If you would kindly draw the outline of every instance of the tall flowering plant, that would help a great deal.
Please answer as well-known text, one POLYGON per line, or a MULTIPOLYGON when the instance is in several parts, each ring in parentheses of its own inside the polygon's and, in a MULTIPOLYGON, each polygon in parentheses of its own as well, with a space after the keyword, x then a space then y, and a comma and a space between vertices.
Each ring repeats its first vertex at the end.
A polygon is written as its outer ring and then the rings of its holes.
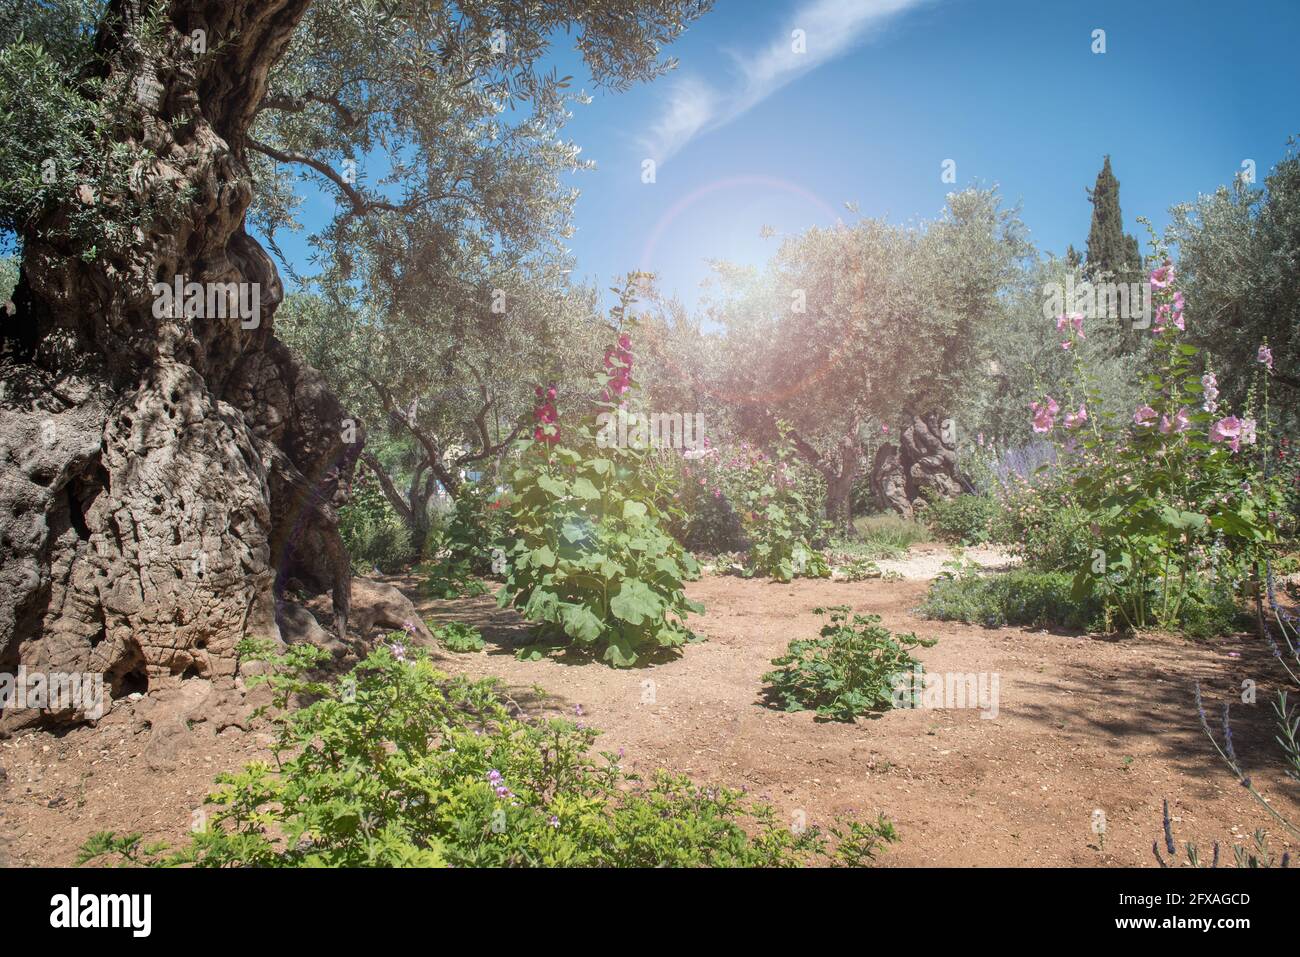
POLYGON ((524 442, 519 466, 512 475, 511 518, 516 535, 506 554, 507 569, 498 604, 514 606, 537 625, 540 640, 560 639, 596 653, 613 666, 631 666, 645 653, 678 646, 696 637, 685 624, 689 612, 701 613, 704 607, 686 598, 683 583, 698 574, 697 564, 665 530, 665 517, 657 506, 650 470, 644 467, 646 450, 598 441, 600 413, 616 413, 633 387, 631 339, 623 334, 593 384, 594 401, 576 400, 572 409, 562 409, 555 388, 539 389, 533 438, 524 442))
MULTIPOLYGON (((1105 421, 1083 365, 1076 358, 1077 393, 1059 401, 1050 394, 1031 406, 1034 430, 1059 441, 1070 496, 1086 517, 1094 547, 1073 581, 1076 596, 1097 595, 1130 627, 1141 628, 1155 624, 1176 625, 1190 602, 1203 600, 1206 575, 1218 578, 1215 588, 1232 587, 1259 565, 1265 544, 1277 536, 1269 516, 1280 501, 1275 484, 1266 480, 1255 452, 1260 437, 1256 418, 1249 408, 1238 413, 1220 407, 1217 380, 1199 349, 1183 340, 1186 324, 1184 295, 1176 288, 1175 267, 1167 262, 1152 271, 1154 362, 1145 383, 1146 399, 1125 422, 1105 421)), ((1082 318, 1066 316, 1057 322, 1066 348, 1084 334, 1082 318)))

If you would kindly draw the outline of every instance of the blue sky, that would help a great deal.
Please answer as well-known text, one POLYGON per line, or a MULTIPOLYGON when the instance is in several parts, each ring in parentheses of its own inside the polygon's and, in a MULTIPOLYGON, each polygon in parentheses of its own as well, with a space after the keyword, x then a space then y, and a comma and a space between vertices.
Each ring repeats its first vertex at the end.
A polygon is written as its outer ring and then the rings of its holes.
MULTIPOLYGON (((1037 247, 1063 254, 1068 243, 1084 247, 1091 211, 1085 194, 1108 152, 1119 181, 1126 229, 1136 233, 1139 214, 1164 227, 1169 207, 1230 181, 1245 159, 1256 161, 1259 179, 1284 154, 1287 135, 1300 132, 1296 43, 1300 33, 1300 3, 1290 0, 1237 4, 1199 0, 1162 4, 1044 0, 721 0, 670 49, 681 61, 676 72, 622 94, 598 91, 591 105, 577 106, 568 133, 599 168, 573 177, 582 194, 576 207, 575 276, 607 286, 620 274, 637 267, 658 272, 663 288, 695 303, 709 256, 757 264, 773 253, 780 238, 760 238, 764 224, 784 234, 850 217, 844 202, 857 202, 861 214, 898 222, 935 217, 952 188, 996 184, 1007 203, 1019 202, 1037 247), (793 29, 805 30, 806 53, 790 52, 793 29), (657 159, 655 183, 641 182, 644 159, 657 159), (941 180, 942 163, 955 161, 956 186, 941 180), (1092 52, 1095 29, 1105 30, 1105 53, 1092 52)), ((586 79, 580 60, 566 49, 552 57, 559 70, 586 79)), ((333 203, 308 202, 307 226, 333 203)), ((282 244, 302 268, 300 242, 282 244)))

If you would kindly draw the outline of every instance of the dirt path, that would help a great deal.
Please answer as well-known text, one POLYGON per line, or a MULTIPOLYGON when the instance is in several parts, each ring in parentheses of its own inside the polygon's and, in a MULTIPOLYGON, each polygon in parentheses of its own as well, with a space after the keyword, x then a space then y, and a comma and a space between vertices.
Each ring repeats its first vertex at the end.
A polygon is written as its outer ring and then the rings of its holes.
MULTIPOLYGON (((1168 797, 1179 841, 1245 841, 1267 817, 1220 766, 1197 723, 1190 683, 1202 680, 1208 701, 1220 701, 1247 676, 1260 682, 1259 705, 1234 709, 1234 737, 1242 755, 1272 754, 1266 719, 1269 658, 1251 638, 1198 644, 1177 640, 1107 641, 1013 628, 993 629, 918 620, 911 612, 926 591, 923 583, 798 581, 789 585, 708 575, 688 591, 708 609, 695 625, 709 640, 687 647, 680 659, 622 672, 591 663, 522 662, 490 643, 486 654, 452 656, 451 668, 473 675, 499 675, 507 685, 545 687, 556 710, 581 713, 604 732, 602 749, 624 749, 629 765, 642 772, 671 766, 713 783, 749 787, 792 820, 799 810, 812 822, 837 814, 885 812, 904 836, 883 860, 892 865, 1154 865, 1150 844, 1161 834, 1161 800, 1168 797), (886 627, 940 638, 919 656, 929 672, 998 672, 1001 704, 997 719, 982 719, 977 710, 905 710, 849 725, 815 722, 810 713, 786 714, 763 706, 760 678, 792 637, 813 635, 820 626, 814 607, 843 603, 882 616, 886 627), (1091 825, 1097 808, 1106 814, 1106 846, 1101 850, 1091 825)), ((490 642, 506 642, 518 634, 513 616, 481 598, 471 603, 425 602, 421 609, 432 618, 470 620, 482 626, 490 642)), ((1269 783, 1264 793, 1295 818, 1300 808, 1269 783)), ((1260 774, 1259 782, 1277 782, 1277 775, 1260 774)), ((1295 849, 1278 835, 1275 847, 1295 849)))
MULTIPOLYGON (((925 591, 922 581, 801 581, 788 585, 708 575, 688 589, 708 609, 693 624, 709 640, 688 646, 680 658, 623 672, 570 656, 520 663, 505 646, 525 633, 522 622, 487 598, 419 603, 431 619, 472 621, 490 641, 486 653, 445 656, 445 668, 469 675, 498 675, 509 689, 545 688, 544 709, 576 716, 604 730, 600 748, 625 751, 627 765, 641 772, 667 767, 764 796, 789 820, 824 821, 836 814, 889 815, 903 838, 881 858, 885 865, 1152 865, 1151 843, 1160 835, 1161 800, 1169 798, 1178 840, 1245 842, 1267 817, 1218 764, 1196 721, 1190 682, 1202 680, 1208 701, 1219 702, 1248 677, 1259 682, 1259 705, 1234 707, 1235 740, 1242 756, 1270 755, 1268 655, 1253 638, 1195 644, 1174 639, 1110 641, 1010 628, 996 630, 918 620, 911 613, 925 591), (979 710, 899 710, 851 725, 814 722, 810 713, 786 714, 763 706, 760 678, 791 638, 816 633, 815 606, 844 603, 882 616, 887 627, 939 638, 919 655, 930 672, 998 672, 1000 697, 997 719, 981 719, 979 710), (1091 825, 1099 808, 1108 822, 1103 850, 1091 825)), ((233 769, 264 751, 266 732, 229 729, 179 753, 167 773, 150 772, 140 759, 148 738, 132 705, 121 704, 95 728, 23 735, 0 745, 7 781, 0 783, 0 863, 70 864, 84 839, 100 829, 139 830, 152 839, 180 841, 217 770, 233 769)), ((1280 792, 1276 773, 1257 773, 1257 785, 1294 819, 1300 808, 1280 792)), ((1275 850, 1295 847, 1273 832, 1275 850)))
POLYGON ((935 543, 913 545, 905 557, 898 559, 882 559, 874 561, 884 574, 892 573, 906 580, 917 581, 928 581, 941 574, 946 564, 958 559, 973 563, 986 570, 995 571, 1006 570, 1015 564, 1016 560, 1005 550, 992 546, 978 546, 957 550, 935 543))

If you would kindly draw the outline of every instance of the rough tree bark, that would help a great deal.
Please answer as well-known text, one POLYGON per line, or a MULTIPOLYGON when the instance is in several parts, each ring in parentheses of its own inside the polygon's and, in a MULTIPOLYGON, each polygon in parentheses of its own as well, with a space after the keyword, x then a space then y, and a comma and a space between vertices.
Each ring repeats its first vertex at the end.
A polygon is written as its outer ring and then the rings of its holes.
POLYGON ((916 415, 900 437, 900 444, 887 443, 876 452, 871 475, 871 486, 879 504, 909 518, 926 503, 927 497, 951 499, 967 489, 958 471, 955 437, 945 431, 945 417, 936 411, 921 415, 916 415))
MULTIPOLYGON (((142 3, 113 0, 98 38, 107 90, 140 89, 139 108, 119 116, 110 137, 139 157, 130 188, 142 198, 177 185, 188 188, 182 207, 143 223, 131 243, 88 256, 75 242, 52 239, 67 209, 56 209, 25 236, 16 314, 3 322, 5 389, 0 405, 0 669, 103 672, 114 696, 187 675, 230 675, 238 668, 237 643, 247 635, 278 639, 277 598, 286 587, 330 594, 337 633, 347 630, 350 578, 335 519, 364 437, 315 371, 297 361, 273 335, 272 319, 283 292, 274 264, 243 226, 253 190, 245 157, 246 137, 274 66, 310 0, 170 0, 160 47, 141 43, 142 3), (154 282, 258 284, 261 324, 242 329, 240 318, 155 317, 154 282), (202 29, 209 53, 196 57, 189 38, 202 29)), ((92 197, 110 218, 119 196, 92 197)))

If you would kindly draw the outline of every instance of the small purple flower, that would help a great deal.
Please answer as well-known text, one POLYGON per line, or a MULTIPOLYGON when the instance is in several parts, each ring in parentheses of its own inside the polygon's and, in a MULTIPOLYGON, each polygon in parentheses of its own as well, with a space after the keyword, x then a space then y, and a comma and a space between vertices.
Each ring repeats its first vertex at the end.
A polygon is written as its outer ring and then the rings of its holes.
POLYGON ((575 704, 575 714, 578 716, 583 716, 584 712, 581 704, 575 704))
POLYGON ((492 768, 487 775, 487 780, 493 784, 497 784, 502 780, 502 776, 498 770, 492 768))
POLYGON ((558 829, 560 826, 560 822, 557 816, 553 815, 550 818, 548 823, 554 828, 558 829))
POLYGON ((395 659, 400 662, 406 662, 406 647, 403 643, 397 642, 392 645, 392 653, 395 659))

